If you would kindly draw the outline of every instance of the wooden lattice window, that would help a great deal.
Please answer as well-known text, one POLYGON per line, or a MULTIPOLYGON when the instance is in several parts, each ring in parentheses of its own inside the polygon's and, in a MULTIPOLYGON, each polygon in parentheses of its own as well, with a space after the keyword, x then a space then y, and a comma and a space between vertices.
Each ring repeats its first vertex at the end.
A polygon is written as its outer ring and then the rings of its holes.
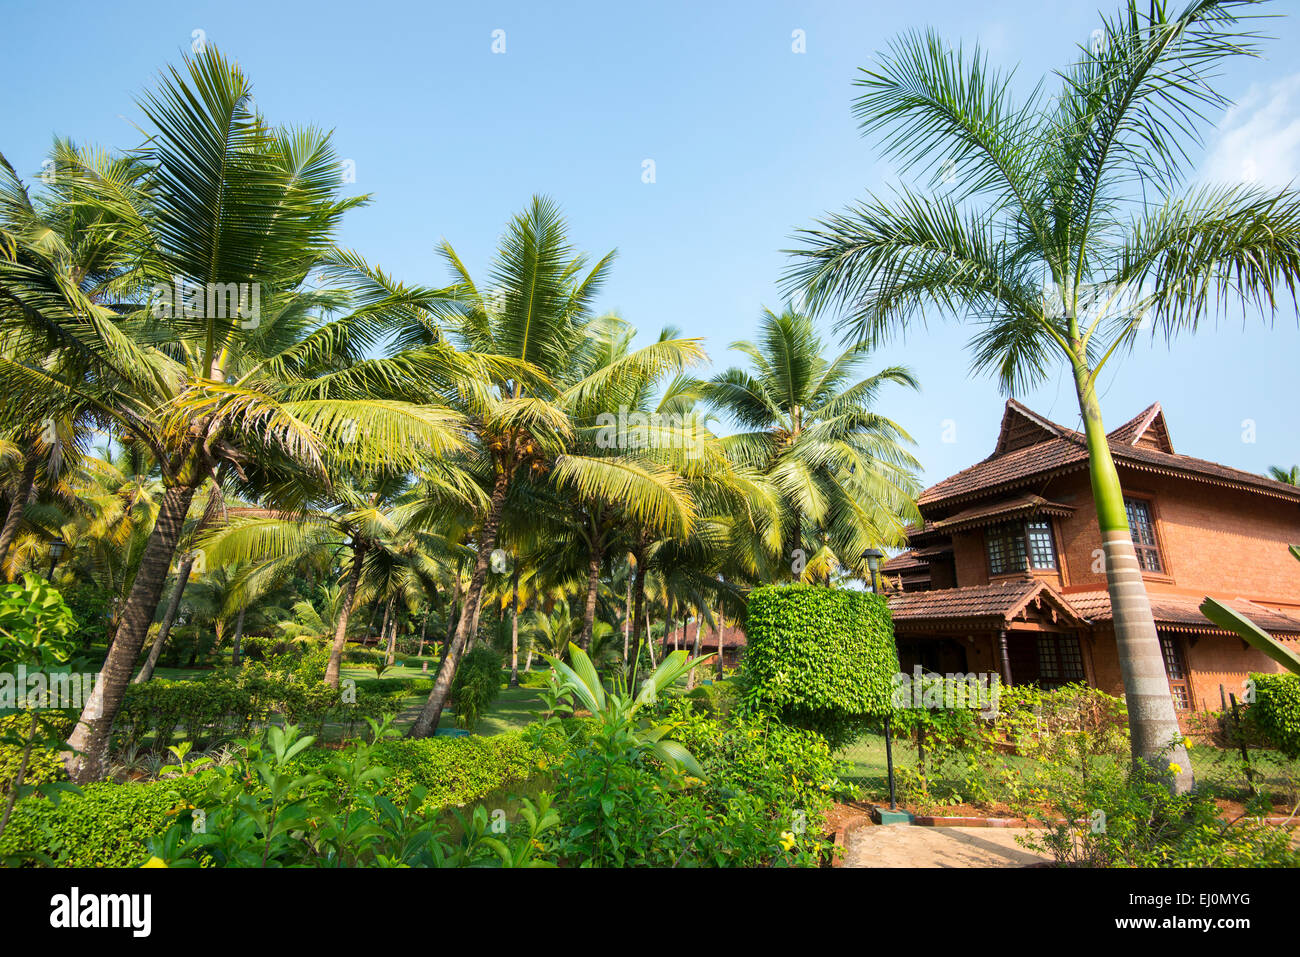
POLYGON ((1059 684, 1085 680, 1080 643, 1076 635, 1044 636, 1038 639, 1039 679, 1043 684, 1059 684))
POLYGON ((1171 693, 1175 706, 1179 710, 1188 710, 1192 707, 1187 670, 1180 646, 1177 638, 1169 635, 1160 635, 1159 639, 1165 668, 1169 683, 1171 693))
POLYGON ((1125 498, 1125 505, 1128 520, 1139 566, 1145 571, 1161 573, 1163 568, 1149 504, 1143 500, 1125 498))
POLYGON ((1050 524, 1047 519, 1032 519, 1026 522, 1009 522, 991 526, 986 533, 986 543, 990 574, 1002 574, 1023 571, 1028 567, 1053 570, 1057 567, 1050 524))

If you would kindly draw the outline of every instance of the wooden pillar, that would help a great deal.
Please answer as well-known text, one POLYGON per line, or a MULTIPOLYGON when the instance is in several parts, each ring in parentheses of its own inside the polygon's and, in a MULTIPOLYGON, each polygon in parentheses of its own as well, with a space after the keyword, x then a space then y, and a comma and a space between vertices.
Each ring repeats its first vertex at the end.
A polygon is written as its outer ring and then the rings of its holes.
POLYGON ((1003 682, 1006 687, 1012 685, 1008 646, 1007 630, 1004 628, 1000 630, 998 637, 998 646, 999 660, 1003 682))

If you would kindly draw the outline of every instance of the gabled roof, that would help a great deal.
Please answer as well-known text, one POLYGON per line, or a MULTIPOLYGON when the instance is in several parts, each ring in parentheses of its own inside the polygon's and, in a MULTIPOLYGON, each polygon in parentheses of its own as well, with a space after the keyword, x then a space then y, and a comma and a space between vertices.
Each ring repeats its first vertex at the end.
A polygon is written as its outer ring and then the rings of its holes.
POLYGON ((896 623, 918 625, 956 620, 1002 628, 1033 605, 1046 611, 1051 617, 1079 624, 1084 622, 1066 600, 1044 581, 1025 578, 999 581, 984 585, 896 594, 889 598, 889 607, 896 623))
MULTIPOLYGON (((1088 457, 1083 433, 1049 421, 1014 400, 1007 401, 997 447, 990 457, 924 490, 917 503, 926 512, 941 506, 953 506, 990 495, 1003 494, 1057 475, 1086 468, 1088 457)), ((1174 452, 1161 407, 1157 402, 1107 436, 1117 466, 1254 492, 1300 503, 1300 488, 1254 474, 1174 452)))
POLYGON ((1132 447, 1140 446, 1172 454, 1174 450, 1169 432, 1160 403, 1155 402, 1136 417, 1108 434, 1108 441, 1132 447))

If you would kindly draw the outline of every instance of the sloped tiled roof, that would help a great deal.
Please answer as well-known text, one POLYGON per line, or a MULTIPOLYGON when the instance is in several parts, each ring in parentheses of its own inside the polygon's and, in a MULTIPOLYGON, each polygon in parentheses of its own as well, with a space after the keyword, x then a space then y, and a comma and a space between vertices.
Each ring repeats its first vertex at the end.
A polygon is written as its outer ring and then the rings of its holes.
POLYGON ((920 527, 912 526, 906 531, 909 537, 949 532, 981 526, 1019 516, 1025 517, 1042 514, 1066 517, 1074 512, 1074 506, 1053 502, 1036 494, 1026 494, 1012 498, 976 505, 962 510, 950 516, 926 522, 920 527))
POLYGON ((1034 600, 1042 596, 1071 618, 1077 618, 1070 606, 1056 591, 1043 581, 1025 578, 999 581, 984 585, 897 594, 889 598, 889 606, 895 622, 935 621, 947 619, 1010 621, 1034 600))
MULTIPOLYGON (((1148 595, 1157 626, 1174 630, 1216 632, 1223 631, 1203 616, 1198 608, 1202 599, 1180 596, 1163 595, 1157 593, 1148 595)), ((1300 621, 1285 614, 1244 599, 1219 600, 1249 618, 1269 633, 1300 634, 1300 621)), ((1094 623, 1111 621, 1113 616, 1108 591, 1100 590, 1065 595, 1070 605, 1084 618, 1094 623)))
MULTIPOLYGON (((1048 421, 1014 400, 1008 400, 998 447, 992 456, 926 489, 917 500, 923 510, 943 505, 953 505, 994 493, 1007 491, 1065 472, 1086 468, 1088 457, 1083 433, 1048 421), (1019 433, 1022 437, 1048 436, 1040 441, 1006 450, 1014 422, 1026 423, 1019 433)), ((1230 467, 1173 452, 1164 423, 1158 403, 1107 435, 1111 451, 1119 466, 1247 490, 1293 501, 1300 501, 1300 488, 1230 467), (1150 431, 1158 426, 1158 436, 1150 431)))
POLYGON ((919 569, 928 569, 928 561, 923 560, 914 550, 908 550, 885 561, 881 566, 881 570, 893 573, 919 569))

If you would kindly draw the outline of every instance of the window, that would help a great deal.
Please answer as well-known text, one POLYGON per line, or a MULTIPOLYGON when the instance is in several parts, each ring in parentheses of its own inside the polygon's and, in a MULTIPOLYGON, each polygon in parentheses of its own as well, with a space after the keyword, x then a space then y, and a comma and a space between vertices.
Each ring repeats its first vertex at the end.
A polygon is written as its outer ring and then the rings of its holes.
POLYGON ((1059 684, 1085 680, 1080 644, 1076 635, 1065 635, 1038 638, 1038 650, 1039 682, 1045 684, 1059 684))
POLYGON ((1047 519, 1032 519, 1026 522, 1009 522, 990 527, 986 533, 986 543, 991 574, 1000 574, 1024 571, 1028 566, 1037 569, 1053 569, 1057 567, 1050 524, 1047 519))
POLYGON ((1160 635, 1159 639, 1165 668, 1169 682, 1171 694, 1177 710, 1189 710, 1191 706, 1189 685, 1187 679, 1187 672, 1177 638, 1167 635, 1160 635))
POLYGON ((1155 530, 1149 504, 1143 500, 1125 498, 1125 507, 1138 562, 1141 569, 1150 572, 1163 572, 1163 567, 1155 534, 1155 530))

